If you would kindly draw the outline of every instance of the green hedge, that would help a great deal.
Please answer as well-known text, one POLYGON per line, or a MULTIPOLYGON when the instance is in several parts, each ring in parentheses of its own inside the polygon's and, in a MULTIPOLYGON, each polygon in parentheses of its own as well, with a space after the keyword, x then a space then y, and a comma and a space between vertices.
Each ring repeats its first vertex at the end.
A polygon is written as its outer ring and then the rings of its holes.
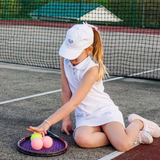
MULTIPOLYGON (((58 1, 65 2, 71 2, 78 3, 82 2, 83 3, 99 3, 101 4, 124 21, 120 24, 109 24, 112 25, 133 26, 134 27, 144 27, 142 26, 156 28, 160 27, 160 0, 67 0, 60 0, 58 1)), ((0 18, 3 19, 31 19, 31 18, 29 14, 36 9, 48 3, 54 1, 52 0, 0 0, 0 18)))

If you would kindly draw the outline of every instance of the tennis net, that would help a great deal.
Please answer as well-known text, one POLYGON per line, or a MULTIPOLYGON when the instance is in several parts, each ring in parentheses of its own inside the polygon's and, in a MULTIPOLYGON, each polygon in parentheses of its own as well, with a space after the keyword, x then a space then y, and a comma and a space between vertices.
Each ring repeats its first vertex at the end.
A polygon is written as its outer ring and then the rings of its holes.
POLYGON ((60 69, 60 59, 58 55, 58 51, 65 38, 66 32, 73 25, 84 21, 96 25, 102 36, 104 55, 104 63, 108 69, 110 75, 116 76, 133 77, 157 80, 160 80, 160 4, 160 0, 155 0, 154 2, 150 0, 93 0, 70 1, 32 0, 19 0, 15 1, 9 0, 1 0, 0 3, 1 8, 0 17, 0 61, 3 62, 14 63, 41 67, 56 68, 60 69))

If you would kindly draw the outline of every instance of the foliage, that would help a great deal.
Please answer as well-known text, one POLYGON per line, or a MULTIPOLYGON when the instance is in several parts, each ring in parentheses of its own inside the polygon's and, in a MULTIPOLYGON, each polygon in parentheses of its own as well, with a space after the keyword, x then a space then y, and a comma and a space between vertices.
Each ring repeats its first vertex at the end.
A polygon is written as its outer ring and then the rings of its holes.
POLYGON ((9 1, 5 0, 0 0, 0 17, 4 18, 9 17, 14 17, 12 16, 17 17, 18 17, 19 14, 21 14, 21 8, 22 8, 20 0, 7 0, 9 1))
POLYGON ((97 3, 101 4, 124 21, 120 24, 117 25, 132 26, 136 26, 140 27, 147 26, 155 27, 160 26, 160 0, 0 0, 0 18, 3 19, 31 19, 30 15, 29 14, 33 11, 48 3, 55 1, 64 2, 85 3, 97 3))

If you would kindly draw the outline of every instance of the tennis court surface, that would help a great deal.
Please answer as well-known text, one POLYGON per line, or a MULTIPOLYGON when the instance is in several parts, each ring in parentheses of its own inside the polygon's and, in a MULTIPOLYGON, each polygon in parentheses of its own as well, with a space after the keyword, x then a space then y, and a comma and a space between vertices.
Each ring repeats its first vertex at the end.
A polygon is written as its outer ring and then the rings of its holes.
MULTIPOLYGON (((55 159, 59 160, 63 159, 68 160, 68 159, 75 160, 97 160, 99 159, 104 160, 111 159, 122 153, 116 151, 112 146, 108 146, 94 149, 86 149, 78 147, 75 143, 71 135, 68 136, 61 133, 61 122, 58 123, 51 127, 51 131, 61 137, 68 142, 69 147, 67 152, 64 154, 59 156, 47 158, 43 157, 35 157, 22 154, 16 150, 16 145, 18 140, 31 134, 25 129, 31 125, 37 126, 46 118, 58 109, 61 105, 60 91, 61 87, 60 70, 40 68, 21 65, 17 65, 4 63, 0 63, 0 79, 1 83, 0 106, 0 135, 1 139, 0 144, 0 155, 2 160, 7 159, 19 159, 23 160, 30 159, 55 159)), ((160 89, 160 83, 156 81, 135 79, 122 77, 118 79, 111 77, 109 81, 104 82, 105 90, 112 98, 116 105, 118 105, 123 114, 125 120, 125 124, 128 125, 127 116, 131 113, 136 113, 151 120, 152 120, 160 125, 160 103, 159 99, 160 89)), ((141 145, 134 148, 131 151, 124 153, 114 160, 129 159, 134 160, 140 158, 149 160, 154 159, 158 159, 160 154, 160 149, 159 147, 160 139, 155 139, 152 145, 141 145)), ((74 112, 71 115, 71 121, 74 128, 74 112)))
MULTIPOLYGON (((20 0, 16 1, 10 0, 1 0, 0 4, 0 81, 1 90, 0 97, 0 139, 0 159, 5 160, 35 160, 49 159, 66 160, 107 160, 111 159, 120 160, 137 160, 141 159, 150 160, 158 160, 160 153, 160 139, 155 139, 151 145, 141 145, 134 147, 131 151, 123 153, 115 150, 112 146, 108 146, 94 149, 86 149, 78 147, 75 143, 71 135, 67 136, 61 132, 61 122, 52 126, 51 131, 61 137, 68 142, 68 151, 64 154, 59 156, 47 158, 35 157, 22 154, 16 150, 16 145, 18 140, 31 134, 25 129, 31 125, 36 126, 59 108, 61 107, 61 89, 60 58, 58 54, 59 49, 65 38, 66 31, 75 24, 81 24, 86 21, 90 24, 97 26, 102 37, 104 54, 103 62, 108 69, 111 77, 104 80, 105 91, 108 93, 115 103, 119 107, 123 114, 126 126, 128 125, 127 116, 132 113, 136 113, 155 122, 160 126, 160 9, 160 0, 151 1, 147 0, 87 0, 83 1, 71 0, 20 0)), ((74 129, 74 112, 71 115, 71 121, 74 129)))

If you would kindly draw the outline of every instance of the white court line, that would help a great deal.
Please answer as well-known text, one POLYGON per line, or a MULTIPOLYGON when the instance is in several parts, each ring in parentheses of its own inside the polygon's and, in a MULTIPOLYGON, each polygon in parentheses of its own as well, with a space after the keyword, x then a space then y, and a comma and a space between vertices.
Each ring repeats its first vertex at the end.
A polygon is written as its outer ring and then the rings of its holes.
POLYGON ((111 160, 116 157, 117 157, 122 154, 125 152, 123 152, 115 151, 99 159, 100 160, 111 160))
POLYGON ((52 73, 61 74, 60 70, 56 69, 43 68, 30 66, 25 66, 24 68, 24 65, 19 65, 13 64, 7 65, 6 63, 2 63, 1 61, 0 66, 0 68, 8 69, 15 70, 29 71, 34 72, 48 73, 52 73))
MULTIPOLYGON (((112 160, 112 159, 117 157, 122 154, 126 152, 115 151, 97 160, 112 160)), ((132 148, 133 148, 139 145, 140 144, 134 144, 132 148)))
POLYGON ((137 73, 129 75, 130 76, 140 75, 143 74, 152 72, 160 70, 160 68, 155 69, 151 70, 150 70, 137 73))
POLYGON ((102 82, 107 82, 115 80, 117 80, 125 78, 126 77, 115 77, 117 78, 113 78, 105 80, 102 82))
MULTIPOLYGON (((139 75, 148 73, 158 71, 160 70, 160 68, 155 69, 151 70, 150 70, 137 73, 135 73, 127 76, 129 77, 139 75)), ((125 78, 126 77, 115 77, 117 78, 108 79, 103 81, 103 82, 107 82, 115 80, 117 80, 125 78)))
POLYGON ((44 95, 46 95, 59 92, 62 90, 60 89, 52 91, 51 91, 37 94, 24 97, 14 99, 0 102, 0 105, 9 103, 18 101, 27 99, 36 97, 44 95))

